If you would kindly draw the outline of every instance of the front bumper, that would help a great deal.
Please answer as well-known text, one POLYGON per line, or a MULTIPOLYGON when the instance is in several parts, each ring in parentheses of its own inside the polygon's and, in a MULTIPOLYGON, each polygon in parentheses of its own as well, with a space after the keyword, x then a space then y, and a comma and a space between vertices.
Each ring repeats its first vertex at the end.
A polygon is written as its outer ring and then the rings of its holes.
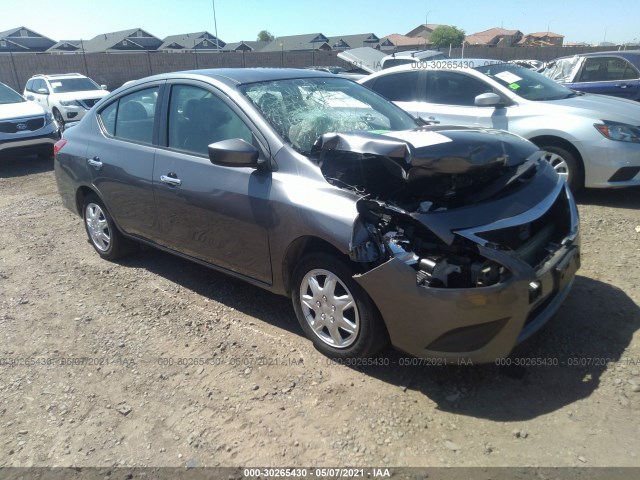
MULTIPOLYGON (((459 289, 431 288, 416 284, 416 270, 396 257, 368 272, 353 278, 369 293, 385 321, 393 346, 416 357, 487 363, 509 355, 514 346, 542 327, 558 309, 569 292, 580 263, 580 254, 577 211, 570 193, 563 184, 553 193, 557 197, 565 195, 570 209, 570 232, 562 242, 541 264, 531 266, 512 252, 494 248, 489 244, 478 245, 479 252, 488 259, 499 263, 509 269, 511 275, 506 281, 487 287, 459 289)), ((522 214, 496 223, 518 225, 531 220, 532 215, 542 216, 544 210, 537 207, 522 214)), ((491 224, 457 233, 472 238, 475 232, 491 230, 491 224)))
POLYGON ((65 122, 78 121, 82 119, 88 111, 88 110, 81 106, 72 105, 68 106, 60 106, 60 110, 62 115, 65 122))
POLYGON ((47 153, 53 155, 53 145, 62 137, 59 129, 55 122, 44 128, 36 136, 33 131, 23 135, 4 135, 0 134, 0 155, 4 156, 16 154, 47 153))
POLYGON ((585 186, 589 188, 603 188, 636 186, 640 185, 640 144, 628 142, 612 141, 601 136, 595 141, 582 142, 577 145, 583 158, 585 169, 585 186))

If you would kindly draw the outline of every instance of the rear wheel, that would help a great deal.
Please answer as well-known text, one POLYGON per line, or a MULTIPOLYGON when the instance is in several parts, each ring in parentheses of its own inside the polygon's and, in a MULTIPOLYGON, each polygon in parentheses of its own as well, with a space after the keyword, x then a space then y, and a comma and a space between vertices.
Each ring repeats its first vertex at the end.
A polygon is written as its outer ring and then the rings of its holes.
POLYGON ((123 236, 118 230, 103 203, 94 195, 89 195, 84 199, 83 210, 83 219, 90 243, 101 257, 108 260, 114 260, 127 254, 131 250, 132 242, 123 236))
POLYGON ((293 305, 300 324, 305 333, 312 341, 318 350, 328 356, 337 358, 368 357, 374 355, 388 343, 388 334, 377 309, 368 295, 352 278, 353 272, 345 262, 332 255, 321 253, 305 256, 295 271, 293 277, 293 305))
POLYGON ((548 145, 539 147, 545 151, 544 159, 551 164, 554 169, 560 176, 564 178, 572 191, 576 192, 584 186, 584 172, 581 164, 574 154, 564 148, 553 145, 548 145))

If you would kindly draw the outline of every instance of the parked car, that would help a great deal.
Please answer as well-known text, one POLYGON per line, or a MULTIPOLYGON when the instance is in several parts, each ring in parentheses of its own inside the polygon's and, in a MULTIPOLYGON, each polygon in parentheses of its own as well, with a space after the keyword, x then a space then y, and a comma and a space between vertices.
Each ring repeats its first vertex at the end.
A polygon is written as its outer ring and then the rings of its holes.
POLYGON ((108 96, 56 145, 55 176, 64 205, 82 217, 92 247, 105 259, 115 259, 128 251, 132 241, 142 242, 220 270, 278 294, 290 296, 302 329, 322 353, 338 358, 375 355, 389 340, 398 348, 416 356, 489 362, 510 352, 513 346, 540 328, 558 308, 569 292, 580 259, 577 210, 570 191, 533 144, 509 132, 462 127, 424 126, 384 98, 348 79, 310 70, 266 69, 217 69, 158 75, 134 82, 108 96), (140 103, 156 98, 152 113, 140 103))
POLYGON ((494 60, 466 59, 428 62, 419 65, 399 67, 370 75, 359 82, 386 97, 411 114, 427 121, 504 129, 527 138, 547 152, 546 158, 559 174, 565 177, 574 192, 582 187, 618 187, 640 185, 640 106, 637 102, 600 95, 589 95, 571 90, 530 69, 494 60))
POLYGON ((448 55, 436 50, 417 50, 403 51, 387 54, 371 47, 359 47, 340 52, 337 56, 351 65, 355 68, 366 73, 373 73, 400 65, 413 64, 421 62, 428 61, 448 59, 448 55))
POLYGON ((543 72, 544 75, 572 89, 589 93, 603 94, 640 101, 640 50, 600 52, 581 54, 559 58, 548 63, 543 72))
POLYGON ((50 113, 45 112, 42 107, 28 101, 21 95, 6 85, 0 82, 0 156, 20 154, 36 154, 44 158, 53 158, 53 147, 56 141, 61 138, 60 130, 50 113))
POLYGON ((87 77, 78 73, 70 73, 68 74, 45 75, 39 74, 32 77, 27 81, 24 91, 24 96, 40 105, 46 110, 51 112, 60 126, 64 128, 65 122, 79 121, 91 107, 95 105, 98 101, 109 93, 106 89, 106 85, 99 85, 87 77))

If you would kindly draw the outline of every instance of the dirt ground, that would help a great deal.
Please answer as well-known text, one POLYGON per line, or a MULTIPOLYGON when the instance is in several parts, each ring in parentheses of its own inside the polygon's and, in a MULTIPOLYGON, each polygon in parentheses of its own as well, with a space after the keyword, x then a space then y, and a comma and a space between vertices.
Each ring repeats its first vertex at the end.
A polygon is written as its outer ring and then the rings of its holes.
POLYGON ((548 365, 502 368, 495 366, 406 366, 410 359, 390 349, 379 358, 386 365, 350 367, 329 362, 302 335, 289 300, 154 249, 144 249, 116 264, 101 260, 89 244, 80 219, 60 206, 51 162, 30 158, 0 160, 0 466, 488 466, 640 466, 640 189, 585 192, 579 196, 584 260, 572 293, 551 324, 512 354, 512 358, 544 359, 548 365))

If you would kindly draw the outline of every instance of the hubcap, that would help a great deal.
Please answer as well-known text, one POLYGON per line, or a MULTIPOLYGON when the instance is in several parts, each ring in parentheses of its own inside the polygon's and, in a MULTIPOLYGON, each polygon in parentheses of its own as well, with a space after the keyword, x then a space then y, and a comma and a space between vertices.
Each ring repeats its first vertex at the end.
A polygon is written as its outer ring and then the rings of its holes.
POLYGON ((569 174, 569 168, 567 163, 565 159, 561 156, 555 153, 551 152, 545 152, 544 158, 554 169, 557 173, 567 181, 569 174))
POLYGON ((317 337, 325 343, 336 348, 346 348, 353 344, 358 336, 360 324, 358 311, 353 296, 346 286, 336 275, 329 271, 321 269, 316 269, 307 273, 300 284, 300 302, 305 319, 317 337))
POLYGON ((86 207, 85 214, 87 229, 91 240, 95 247, 102 252, 106 252, 110 245, 110 229, 104 213, 100 206, 94 203, 89 203, 86 207))

